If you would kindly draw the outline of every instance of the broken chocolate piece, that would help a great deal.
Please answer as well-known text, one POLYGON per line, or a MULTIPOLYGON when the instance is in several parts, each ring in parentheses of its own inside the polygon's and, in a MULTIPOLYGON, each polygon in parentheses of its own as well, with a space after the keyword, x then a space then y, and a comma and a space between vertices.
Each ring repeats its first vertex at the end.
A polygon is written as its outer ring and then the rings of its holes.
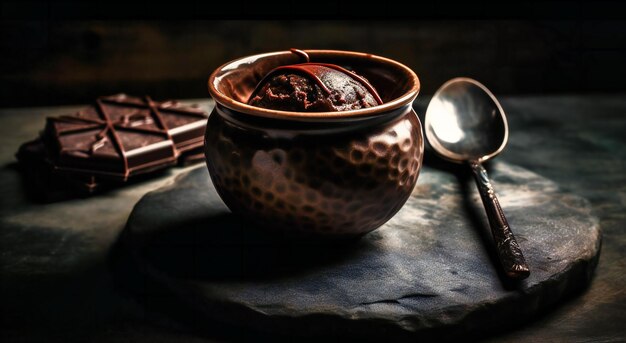
POLYGON ((22 144, 15 156, 19 162, 19 166, 23 176, 24 188, 29 196, 37 201, 49 202, 88 195, 94 192, 99 186, 96 182, 95 177, 91 176, 76 174, 59 174, 53 172, 53 166, 47 158, 46 148, 40 139, 36 139, 22 144))

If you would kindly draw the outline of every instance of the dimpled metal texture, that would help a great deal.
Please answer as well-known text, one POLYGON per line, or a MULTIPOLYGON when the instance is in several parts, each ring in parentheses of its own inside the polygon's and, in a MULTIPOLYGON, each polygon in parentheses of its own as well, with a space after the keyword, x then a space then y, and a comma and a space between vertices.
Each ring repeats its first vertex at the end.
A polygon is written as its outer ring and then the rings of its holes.
POLYGON ((347 129, 334 132, 309 130, 295 131, 272 126, 272 118, 267 126, 249 125, 240 121, 232 121, 220 111, 218 104, 209 118, 206 134, 205 149, 209 171, 215 187, 226 205, 235 213, 241 214, 268 228, 326 237, 357 236, 374 230, 390 219, 404 204, 414 188, 421 166, 424 146, 420 121, 410 106, 405 106, 401 115, 389 120, 363 124, 357 129, 350 129, 351 123, 345 123, 347 129))

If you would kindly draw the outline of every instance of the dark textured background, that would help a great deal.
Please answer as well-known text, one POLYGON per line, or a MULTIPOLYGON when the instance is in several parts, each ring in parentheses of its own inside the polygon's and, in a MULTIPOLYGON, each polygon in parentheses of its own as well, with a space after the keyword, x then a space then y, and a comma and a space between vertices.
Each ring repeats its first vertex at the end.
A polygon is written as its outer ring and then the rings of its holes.
POLYGON ((626 73, 626 12, 615 2, 518 2, 509 8, 478 2, 439 1, 439 6, 415 4, 420 11, 413 13, 386 1, 373 11, 366 11, 367 5, 351 6, 347 1, 336 1, 327 6, 289 1, 274 5, 254 6, 241 1, 216 5, 184 0, 171 3, 97 2, 79 6, 70 2, 31 1, 3 2, 0 32, 0 106, 27 106, 84 103, 99 95, 121 92, 151 95, 156 98, 207 98, 206 81, 210 72, 225 62, 245 55, 296 47, 304 49, 341 49, 367 52, 395 59, 410 66, 421 77, 423 94, 431 94, 447 79, 457 76, 469 76, 482 81, 497 94, 533 94, 617 92, 626 89, 622 80, 626 73))

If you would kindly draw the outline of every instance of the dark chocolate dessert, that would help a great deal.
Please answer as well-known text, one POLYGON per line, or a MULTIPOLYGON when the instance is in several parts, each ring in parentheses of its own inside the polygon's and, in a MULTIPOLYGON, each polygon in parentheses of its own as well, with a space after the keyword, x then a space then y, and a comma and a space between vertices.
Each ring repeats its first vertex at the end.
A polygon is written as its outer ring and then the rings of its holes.
MULTIPOLYGON (((326 112, 345 111, 371 107, 382 104, 382 100, 372 85, 363 77, 354 72, 333 64, 308 62, 299 64, 283 66, 273 69, 258 85, 248 101, 248 105, 277 110, 303 112, 326 112)), ((301 55, 308 59, 308 55, 301 51, 292 51, 301 55)))

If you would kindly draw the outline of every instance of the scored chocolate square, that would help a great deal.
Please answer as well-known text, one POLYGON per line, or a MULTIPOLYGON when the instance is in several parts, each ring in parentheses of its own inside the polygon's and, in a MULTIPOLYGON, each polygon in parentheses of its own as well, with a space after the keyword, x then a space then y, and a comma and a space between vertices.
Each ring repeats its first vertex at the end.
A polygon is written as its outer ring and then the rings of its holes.
POLYGON ((98 98, 94 105, 85 108, 72 115, 48 118, 42 138, 48 148, 49 155, 56 171, 91 175, 101 177, 117 179, 125 181, 131 176, 148 172, 176 164, 181 153, 198 148, 202 146, 208 114, 197 107, 183 106, 174 101, 156 102, 149 97, 140 98, 120 94, 112 96, 98 98))

